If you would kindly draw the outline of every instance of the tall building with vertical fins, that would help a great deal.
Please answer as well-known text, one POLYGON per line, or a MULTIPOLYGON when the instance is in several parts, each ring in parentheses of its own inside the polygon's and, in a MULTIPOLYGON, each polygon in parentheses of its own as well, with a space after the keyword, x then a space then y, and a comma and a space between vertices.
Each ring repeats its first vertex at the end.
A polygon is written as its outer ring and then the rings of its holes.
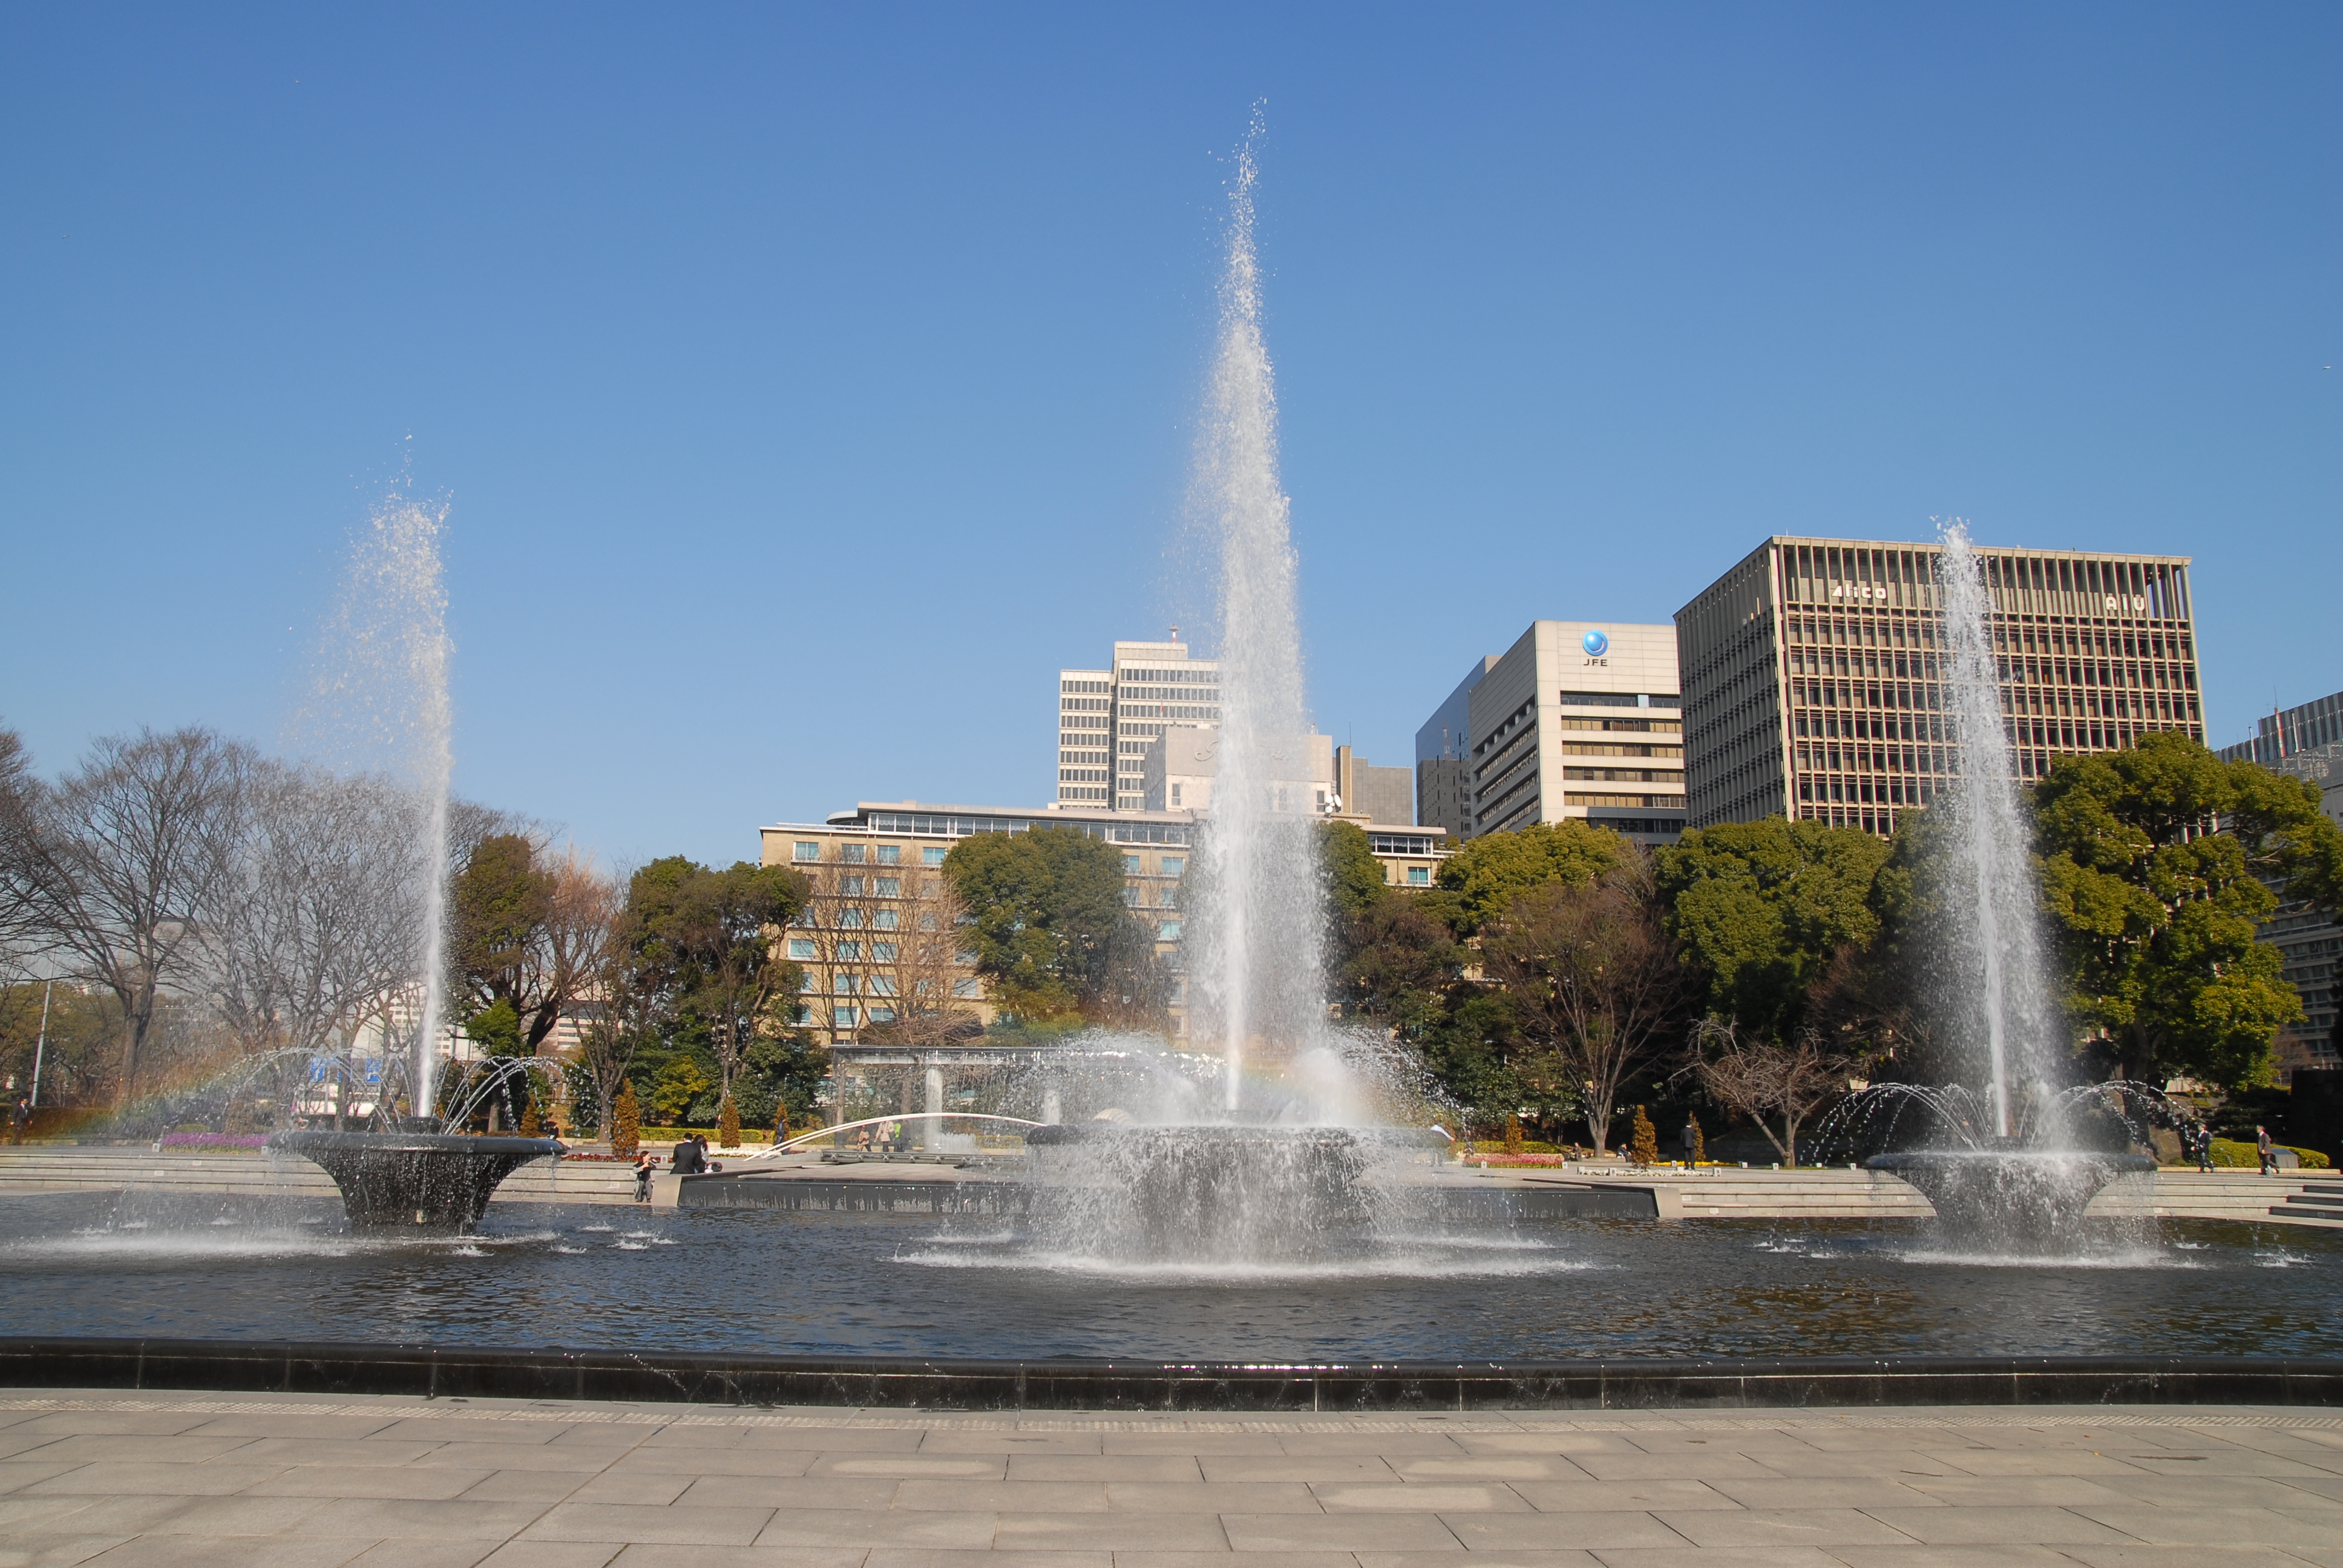
MULTIPOLYGON (((1773 537, 1675 615, 1684 705, 1688 824, 1694 828, 1782 816, 1891 834, 1900 812, 1926 804, 1958 769, 1948 749, 1940 660, 1946 659, 1936 576, 1941 551, 1935 545, 1773 537)), ((2123 749, 2151 731, 2177 731, 2201 742, 2206 735, 2188 588, 2189 558, 1981 548, 2002 662, 2003 702, 2017 770, 2026 781, 2045 776, 2058 758, 2123 749)))

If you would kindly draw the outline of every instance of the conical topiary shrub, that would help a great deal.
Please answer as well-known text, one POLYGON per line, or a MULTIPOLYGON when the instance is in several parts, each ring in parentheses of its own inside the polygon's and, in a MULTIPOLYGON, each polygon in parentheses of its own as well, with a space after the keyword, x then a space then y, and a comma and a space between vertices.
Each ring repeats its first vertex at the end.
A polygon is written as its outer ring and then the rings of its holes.
POLYGON ((735 1149, 740 1146, 739 1116, 731 1097, 727 1092, 720 1103, 717 1122, 719 1147, 725 1149, 735 1149))
POLYGON ((621 1158, 632 1159, 640 1148, 639 1110, 631 1081, 623 1081, 614 1102, 610 1121, 610 1142, 613 1154, 621 1158))
POLYGON ((1655 1130, 1643 1105, 1638 1104, 1634 1110, 1630 1153, 1631 1161, 1638 1166, 1648 1167, 1658 1163, 1659 1154, 1655 1130))
POLYGON ((1518 1114, 1509 1114, 1506 1120, 1503 1138, 1504 1151, 1509 1155, 1521 1155, 1523 1151, 1523 1135, 1518 1114))

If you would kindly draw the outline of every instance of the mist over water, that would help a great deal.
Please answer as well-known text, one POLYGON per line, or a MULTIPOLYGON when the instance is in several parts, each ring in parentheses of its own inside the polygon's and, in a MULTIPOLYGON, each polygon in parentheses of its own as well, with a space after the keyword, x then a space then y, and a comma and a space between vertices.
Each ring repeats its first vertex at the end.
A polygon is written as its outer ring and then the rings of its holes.
POLYGON ((1192 940, 1199 1041, 1218 1041, 1225 1056, 1224 1111, 1240 1109, 1246 1056, 1257 1046, 1301 1049, 1322 1030, 1322 943, 1302 662, 1295 609, 1296 563, 1278 469, 1275 378, 1263 337, 1253 198, 1262 118, 1257 110, 1232 184, 1228 253, 1220 291, 1222 326, 1200 429, 1192 504, 1216 525, 1221 561, 1222 723, 1210 817, 1198 847, 1201 871, 1192 940))
POLYGON ((342 588, 321 637, 316 679, 301 721, 308 739, 325 745, 339 767, 385 772, 413 790, 420 801, 418 861, 425 869, 416 949, 421 988, 411 1070, 415 1115, 429 1115, 436 1089, 435 1052, 445 1013, 446 917, 452 743, 448 671, 452 645, 446 625, 447 598, 440 551, 447 505, 395 490, 376 506, 366 525, 354 534, 342 588))

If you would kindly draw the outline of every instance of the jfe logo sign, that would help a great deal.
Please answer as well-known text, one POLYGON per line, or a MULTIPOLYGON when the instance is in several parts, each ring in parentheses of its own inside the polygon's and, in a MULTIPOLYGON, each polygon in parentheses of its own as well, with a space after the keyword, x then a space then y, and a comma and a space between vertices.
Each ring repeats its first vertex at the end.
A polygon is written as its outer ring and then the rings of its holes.
POLYGON ((1590 629, 1582 638, 1582 647, 1586 656, 1584 666, 1607 666, 1608 639, 1605 633, 1599 629, 1590 629))

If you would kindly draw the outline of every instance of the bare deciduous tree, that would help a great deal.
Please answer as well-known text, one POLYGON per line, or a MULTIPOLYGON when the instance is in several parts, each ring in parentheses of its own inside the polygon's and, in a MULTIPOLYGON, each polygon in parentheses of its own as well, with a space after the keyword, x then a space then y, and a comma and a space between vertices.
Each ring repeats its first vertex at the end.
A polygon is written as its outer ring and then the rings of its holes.
POLYGON ((1505 987, 1521 1036, 1552 1055, 1566 1085, 1580 1096, 1592 1144, 1602 1151, 1622 1086, 1656 1058, 1674 1033, 1685 994, 1684 978, 1665 938, 1654 900, 1649 859, 1638 852, 1595 882, 1581 886, 1550 883, 1514 896, 1493 928, 1484 930, 1482 947, 1484 973, 1505 987))
POLYGON ((34 827, 38 792, 20 736, 13 729, 0 727, 0 983, 21 978, 24 961, 46 944, 40 915, 37 883, 30 873, 36 858, 34 827))
POLYGON ((1798 1129, 1818 1110, 1845 1092, 1858 1062, 1832 1050, 1812 1030, 1803 1031, 1789 1044, 1744 1040, 1734 1024, 1712 1016, 1694 1026, 1692 1060, 1685 1070, 1715 1101, 1752 1118, 1787 1165, 1795 1168, 1798 1129), (1770 1115, 1780 1121, 1780 1133, 1766 1121, 1770 1115))
POLYGON ((892 961, 883 966, 877 956, 881 944, 898 941, 901 917, 895 900, 879 893, 881 870, 899 889, 907 869, 857 862, 829 861, 794 868, 806 877, 809 894, 785 932, 786 953, 802 969, 809 990, 802 993, 812 1023, 830 1040, 853 1035, 867 1007, 893 1010, 892 961))
POLYGON ((632 878, 626 871, 605 878, 575 856, 565 860, 555 898, 578 981, 569 1011, 579 1040, 579 1063, 595 1091, 600 1139, 611 1138, 613 1107, 639 1050, 656 1034, 663 995, 659 978, 644 960, 639 926, 623 893, 632 878))
POLYGON ((199 728, 98 740, 80 767, 53 788, 34 788, 14 871, 48 938, 74 968, 113 994, 123 1010, 118 1103, 136 1097, 163 992, 190 967, 216 890, 254 760, 249 749, 199 728))
POLYGON ((891 949, 892 974, 873 977, 891 990, 894 1019, 879 1026, 889 1041, 910 1045, 940 1044, 970 1032, 976 1015, 966 1004, 962 988, 972 988, 975 970, 961 959, 963 906, 949 880, 937 870, 906 868, 901 876, 902 894, 892 909, 895 923, 892 934, 873 934, 874 957, 881 957, 891 949))
POLYGON ((254 765, 238 797, 238 824, 215 842, 224 862, 215 873, 214 911, 199 930, 204 981, 223 1020, 247 1052, 282 1047, 327 1053, 354 1030, 364 1013, 420 980, 419 915, 427 874, 420 839, 421 805, 414 796, 378 778, 345 779, 266 762, 254 765))

